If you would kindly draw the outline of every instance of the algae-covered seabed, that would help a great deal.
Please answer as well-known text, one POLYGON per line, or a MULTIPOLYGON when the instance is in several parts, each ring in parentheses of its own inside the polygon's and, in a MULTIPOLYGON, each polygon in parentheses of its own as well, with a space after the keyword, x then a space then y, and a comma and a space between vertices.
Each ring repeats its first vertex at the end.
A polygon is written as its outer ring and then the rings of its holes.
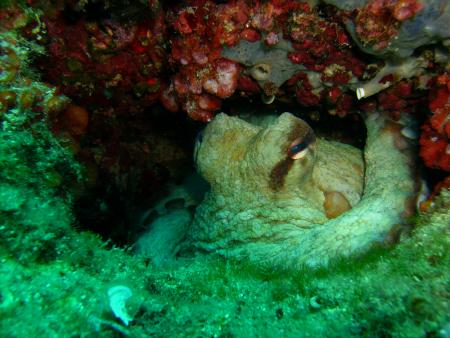
POLYGON ((142 259, 120 249, 109 248, 92 234, 71 230, 69 223, 63 232, 52 233, 46 238, 54 216, 64 223, 65 208, 50 202, 28 206, 28 212, 40 226, 33 235, 42 239, 28 239, 26 233, 18 230, 20 220, 2 211, 2 224, 0 323, 0 337, 29 337, 34 336, 57 337, 115 337, 119 336, 142 337, 150 336, 163 337, 185 336, 206 337, 270 337, 276 335, 287 337, 425 337, 448 337, 449 327, 449 263, 448 210, 449 192, 444 192, 432 213, 417 218, 418 226, 413 235, 391 250, 374 252, 359 260, 344 262, 326 270, 285 272, 264 271, 209 255, 188 259, 175 268, 156 269, 142 259), (126 285, 134 293, 127 303, 127 310, 135 319, 126 327, 112 313, 108 304, 107 289, 114 285, 126 285), (17 235, 14 251, 4 241, 7 236, 13 242, 13 230, 17 235))
MULTIPOLYGON (((327 269, 292 271, 262 271, 256 267, 210 255, 201 255, 180 259, 177 265, 165 268, 156 268, 147 259, 134 255, 131 250, 117 248, 91 233, 77 229, 71 210, 71 190, 64 188, 67 182, 75 182, 82 173, 69 153, 60 147, 44 123, 38 122, 19 105, 4 115, 0 138, 0 337, 213 337, 446 337, 450 336, 449 281, 449 247, 450 191, 444 191, 435 200, 435 207, 409 221, 417 224, 412 234, 390 249, 378 249, 363 257, 336 263, 327 269), (127 286, 134 294, 125 302, 126 310, 133 319, 127 326, 114 315, 109 303, 108 290, 117 285, 127 286), (55 167, 65 174, 59 178, 55 167)), ((17 93, 25 92, 30 83, 18 80, 0 88, 11 87, 17 93)), ((48 100, 53 96, 53 90, 37 82, 32 82, 33 90, 40 90, 48 100)))

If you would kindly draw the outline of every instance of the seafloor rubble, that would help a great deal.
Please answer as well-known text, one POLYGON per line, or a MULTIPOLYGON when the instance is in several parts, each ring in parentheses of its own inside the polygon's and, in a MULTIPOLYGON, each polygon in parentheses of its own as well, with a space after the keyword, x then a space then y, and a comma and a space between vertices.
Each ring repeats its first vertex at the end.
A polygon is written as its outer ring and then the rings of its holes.
POLYGON ((268 336, 276 332, 282 336, 445 337, 449 336, 449 292, 450 122, 449 5, 443 0, 424 2, 418 0, 294 1, 122 1, 0 1, 0 335, 5 337, 44 336, 133 336, 268 336), (302 133, 309 128, 292 128, 278 121, 301 118, 311 125, 315 133, 302 133), (209 183, 212 190, 202 203, 208 185, 194 174, 194 166, 209 183))

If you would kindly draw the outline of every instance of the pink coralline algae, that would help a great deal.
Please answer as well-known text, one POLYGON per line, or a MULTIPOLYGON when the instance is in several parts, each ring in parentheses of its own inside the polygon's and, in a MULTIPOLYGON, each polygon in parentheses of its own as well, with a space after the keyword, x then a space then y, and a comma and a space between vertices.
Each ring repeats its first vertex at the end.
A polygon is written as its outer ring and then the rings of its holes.
POLYGON ((428 167, 441 169, 446 171, 450 171, 450 87, 450 76, 446 74, 437 77, 434 81, 433 87, 429 95, 429 106, 430 110, 433 114, 422 127, 422 134, 420 138, 420 155, 428 167))
POLYGON ((171 77, 170 83, 161 95, 161 102, 168 109, 172 111, 183 109, 193 120, 208 121, 213 118, 213 111, 220 108, 221 99, 230 97, 237 88, 240 68, 237 63, 221 57, 222 46, 235 44, 240 39, 239 35, 248 19, 248 8, 244 1, 233 2, 227 5, 217 5, 209 1, 194 1, 191 5, 174 11, 168 14, 168 20, 177 34, 171 40, 170 64, 177 74, 171 77))

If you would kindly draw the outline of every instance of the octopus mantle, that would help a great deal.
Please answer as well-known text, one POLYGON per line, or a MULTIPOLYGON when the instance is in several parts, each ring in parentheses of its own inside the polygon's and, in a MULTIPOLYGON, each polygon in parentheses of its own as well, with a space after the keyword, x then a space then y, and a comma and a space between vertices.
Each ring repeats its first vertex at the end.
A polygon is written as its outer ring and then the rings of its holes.
POLYGON ((190 239, 198 249, 217 252, 225 256, 248 261, 269 267, 292 268, 327 265, 334 258, 349 256, 364 252, 377 242, 385 241, 392 229, 400 224, 404 215, 411 210, 410 201, 414 193, 414 185, 409 167, 411 162, 407 149, 406 141, 401 136, 399 126, 375 114, 365 119, 368 135, 364 153, 348 145, 315 138, 312 130, 305 122, 289 113, 284 113, 273 123, 265 127, 252 125, 238 118, 220 114, 208 125, 197 142, 194 156, 199 173, 210 183, 211 189, 197 209, 189 233, 190 239))

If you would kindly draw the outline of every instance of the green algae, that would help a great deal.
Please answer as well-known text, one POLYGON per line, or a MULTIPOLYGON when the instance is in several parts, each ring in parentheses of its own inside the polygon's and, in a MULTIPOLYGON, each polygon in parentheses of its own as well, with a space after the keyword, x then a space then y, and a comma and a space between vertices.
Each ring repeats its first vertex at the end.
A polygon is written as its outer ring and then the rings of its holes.
POLYGON ((390 250, 376 250, 356 261, 344 261, 327 269, 290 272, 284 271, 265 271, 255 267, 213 256, 197 256, 187 259, 177 268, 158 269, 146 264, 146 260, 120 249, 110 248, 96 237, 85 232, 68 231, 63 238, 55 238, 60 249, 57 254, 46 260, 25 264, 8 253, 2 252, 1 315, 0 335, 13 337, 26 336, 33 332, 60 337, 73 335, 115 337, 120 330, 121 335, 135 337, 205 336, 240 337, 258 336, 267 337, 278 331, 288 337, 333 337, 337 336, 358 337, 408 337, 437 336, 449 320, 448 288, 449 276, 449 260, 448 213, 449 193, 444 191, 432 213, 418 217, 418 226, 412 235, 390 250), (131 324, 125 328, 112 314, 107 305, 106 291, 116 280, 136 291, 140 306, 131 324))

